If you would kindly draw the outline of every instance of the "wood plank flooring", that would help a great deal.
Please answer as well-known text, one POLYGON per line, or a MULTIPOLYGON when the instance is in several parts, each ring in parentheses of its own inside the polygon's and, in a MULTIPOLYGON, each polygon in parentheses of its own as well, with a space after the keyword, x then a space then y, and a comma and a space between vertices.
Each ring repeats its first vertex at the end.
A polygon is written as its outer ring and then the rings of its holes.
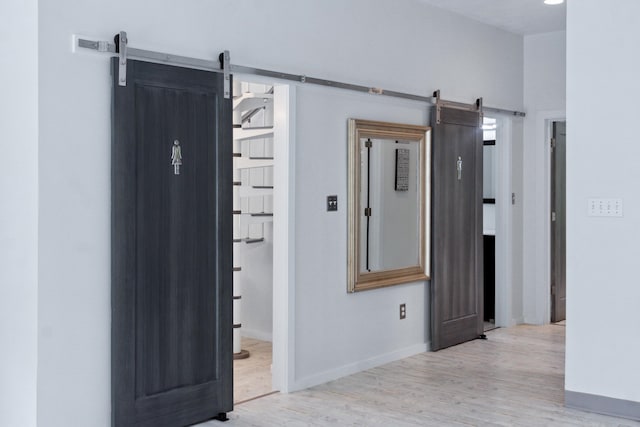
MULTIPOLYGON (((424 353, 363 372, 303 391, 289 394, 276 394, 237 405, 225 426, 407 426, 640 426, 637 422, 568 409, 563 406, 564 344, 565 328, 557 325, 523 326, 494 330, 487 333, 488 341, 477 340, 437 352, 424 353)), ((203 427, 223 426, 214 421, 199 425, 203 427)))
POLYGON ((244 359, 234 360, 234 404, 263 395, 272 392, 272 375, 271 371, 272 357, 272 343, 264 341, 243 337, 242 340, 242 349, 250 351, 250 358, 244 359))

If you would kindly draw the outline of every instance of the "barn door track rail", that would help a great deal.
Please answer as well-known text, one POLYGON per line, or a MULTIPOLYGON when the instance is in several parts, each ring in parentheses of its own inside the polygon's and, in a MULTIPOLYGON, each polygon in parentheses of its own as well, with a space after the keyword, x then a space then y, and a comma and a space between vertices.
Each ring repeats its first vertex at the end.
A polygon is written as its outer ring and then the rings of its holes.
MULTIPOLYGON (((126 86, 126 68, 128 58, 132 58, 167 64, 200 69, 221 73, 225 74, 224 85, 224 98, 231 98, 230 77, 232 73, 255 75, 296 82, 336 88, 375 95, 385 96, 423 102, 432 105, 436 105, 437 101, 434 96, 425 96, 342 82, 301 75, 287 73, 234 64, 230 62, 230 51, 225 51, 220 54, 218 60, 208 60, 134 48, 129 46, 126 32, 122 31, 115 35, 113 42, 92 40, 77 37, 77 47, 86 49, 90 49, 119 56, 119 85, 126 86)), ((520 111, 484 106, 484 111, 510 115, 518 117, 524 117, 525 113, 520 111)))

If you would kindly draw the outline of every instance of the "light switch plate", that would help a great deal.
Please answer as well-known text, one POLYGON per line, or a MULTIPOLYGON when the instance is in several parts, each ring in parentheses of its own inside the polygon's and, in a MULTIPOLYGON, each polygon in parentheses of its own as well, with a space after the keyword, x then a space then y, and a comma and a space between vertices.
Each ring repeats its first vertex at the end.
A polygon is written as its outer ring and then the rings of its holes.
POLYGON ((616 198, 590 198, 588 201, 588 215, 594 217, 623 217, 623 203, 622 199, 616 198))
POLYGON ((331 196, 327 196, 327 211, 337 211, 338 209, 338 204, 337 195, 329 195, 331 196))

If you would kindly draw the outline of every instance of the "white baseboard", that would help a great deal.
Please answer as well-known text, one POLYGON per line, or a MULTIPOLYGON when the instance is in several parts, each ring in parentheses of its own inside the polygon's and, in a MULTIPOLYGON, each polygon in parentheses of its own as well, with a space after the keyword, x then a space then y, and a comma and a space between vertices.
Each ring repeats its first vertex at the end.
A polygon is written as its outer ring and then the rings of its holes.
POLYGON ((246 329, 244 326, 241 330, 241 336, 243 337, 250 338, 263 341, 272 342, 273 338, 272 337, 272 333, 268 332, 246 329))
POLYGON ((430 343, 418 344, 388 353, 357 362, 346 365, 314 375, 295 380, 293 386, 290 390, 291 392, 301 390, 331 381, 369 369, 412 356, 421 353, 428 351, 430 347, 430 343))
POLYGON ((570 408, 612 416, 626 418, 633 420, 640 421, 640 402, 631 401, 603 396, 565 390, 565 406, 570 408))
POLYGON ((526 318, 525 316, 519 324, 535 325, 540 326, 545 324, 544 322, 539 319, 531 318, 526 318))

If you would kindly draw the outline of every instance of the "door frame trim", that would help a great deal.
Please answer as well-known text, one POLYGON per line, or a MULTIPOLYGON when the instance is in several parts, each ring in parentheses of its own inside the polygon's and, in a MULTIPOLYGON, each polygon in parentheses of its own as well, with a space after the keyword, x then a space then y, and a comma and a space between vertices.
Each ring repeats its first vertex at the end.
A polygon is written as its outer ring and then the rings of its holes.
POLYGON ((296 86, 282 83, 272 83, 274 87, 274 194, 273 207, 274 211, 273 228, 273 300, 272 389, 285 393, 293 391, 295 379, 295 212, 295 160, 296 86))
POLYGON ((534 193, 526 197, 530 200, 525 208, 529 207, 533 209, 533 217, 538 218, 534 224, 523 223, 524 227, 532 227, 535 231, 530 247, 532 256, 530 269, 524 271, 533 271, 534 277, 529 278, 529 282, 524 278, 525 295, 527 294, 526 286, 531 286, 533 301, 524 301, 524 312, 533 312, 533 317, 524 319, 532 324, 549 324, 551 317, 551 292, 550 267, 551 244, 550 233, 551 227, 550 214, 551 198, 550 184, 551 154, 549 141, 552 135, 552 121, 566 121, 566 110, 549 110, 547 111, 539 111, 536 115, 535 122, 534 155, 533 167, 538 171, 535 175, 534 179, 540 179, 541 185, 536 186, 534 193))
POLYGON ((484 114, 496 119, 496 153, 498 157, 495 174, 496 188, 496 236, 495 259, 497 260, 495 268, 495 324, 499 327, 508 327, 514 325, 512 297, 513 293, 513 253, 512 249, 513 243, 513 211, 511 202, 512 194, 512 156, 513 134, 513 119, 509 116, 502 114, 484 114))

